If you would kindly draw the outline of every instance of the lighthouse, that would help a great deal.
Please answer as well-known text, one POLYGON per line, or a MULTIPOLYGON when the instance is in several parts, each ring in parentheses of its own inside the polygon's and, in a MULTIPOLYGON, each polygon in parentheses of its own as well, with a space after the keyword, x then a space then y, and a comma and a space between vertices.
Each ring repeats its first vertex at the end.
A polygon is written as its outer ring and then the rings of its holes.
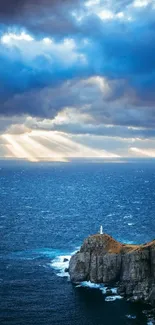
POLYGON ((100 235, 104 234, 103 233, 103 228, 101 224, 100 229, 100 235))

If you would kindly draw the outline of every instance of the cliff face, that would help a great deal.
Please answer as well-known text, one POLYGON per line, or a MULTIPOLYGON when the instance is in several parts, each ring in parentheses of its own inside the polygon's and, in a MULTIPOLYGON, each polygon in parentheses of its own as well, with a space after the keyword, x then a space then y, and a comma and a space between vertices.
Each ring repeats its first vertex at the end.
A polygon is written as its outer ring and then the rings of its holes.
POLYGON ((74 255, 71 258, 69 266, 69 272, 71 280, 74 283, 85 281, 90 281, 96 283, 102 283, 109 285, 117 284, 119 293, 133 300, 140 300, 149 301, 155 304, 155 240, 149 243, 142 245, 132 245, 122 244, 113 239, 111 236, 105 234, 100 236, 99 234, 88 237, 84 242, 80 250, 74 255))

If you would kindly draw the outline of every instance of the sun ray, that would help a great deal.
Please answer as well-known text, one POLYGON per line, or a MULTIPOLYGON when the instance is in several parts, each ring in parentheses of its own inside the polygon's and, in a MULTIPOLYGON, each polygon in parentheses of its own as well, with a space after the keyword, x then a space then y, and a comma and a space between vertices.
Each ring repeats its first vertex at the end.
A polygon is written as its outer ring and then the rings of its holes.
POLYGON ((70 138, 66 134, 54 131, 32 131, 31 133, 27 133, 20 135, 3 134, 3 138, 7 141, 8 145, 7 150, 12 153, 12 157, 26 159, 30 161, 37 161, 44 160, 65 162, 70 158, 118 158, 119 156, 113 153, 103 150, 95 149, 80 143, 74 141, 70 138))
POLYGON ((148 157, 153 158, 155 157, 155 150, 151 149, 146 149, 148 150, 144 149, 140 149, 135 147, 131 147, 133 148, 130 148, 130 152, 131 151, 139 155, 148 157))
POLYGON ((23 138, 25 145, 26 146, 30 146, 37 158, 38 159, 40 160, 41 158, 54 161, 66 161, 66 158, 61 155, 55 151, 52 150, 41 144, 37 141, 35 140, 30 136, 26 134, 21 138, 23 138))
POLYGON ((37 158, 32 155, 26 150, 25 150, 21 144, 20 145, 17 139, 16 141, 14 136, 13 138, 13 136, 8 134, 5 134, 1 136, 7 141, 10 146, 8 148, 12 153, 14 157, 18 158, 22 158, 26 159, 30 161, 36 162, 38 161, 37 158))
MULTIPOLYGON (((66 134, 59 133, 54 131, 51 131, 47 133, 46 131, 41 131, 40 136, 41 139, 44 139, 51 143, 51 144, 55 144, 57 147, 57 149, 63 150, 62 154, 68 157, 81 157, 90 158, 94 157, 99 158, 119 158, 120 156, 116 154, 109 152, 105 150, 97 150, 72 140, 73 139, 68 138, 66 134), (64 152, 65 149, 65 154, 64 152)), ((37 136, 37 131, 33 131, 31 136, 37 136)))

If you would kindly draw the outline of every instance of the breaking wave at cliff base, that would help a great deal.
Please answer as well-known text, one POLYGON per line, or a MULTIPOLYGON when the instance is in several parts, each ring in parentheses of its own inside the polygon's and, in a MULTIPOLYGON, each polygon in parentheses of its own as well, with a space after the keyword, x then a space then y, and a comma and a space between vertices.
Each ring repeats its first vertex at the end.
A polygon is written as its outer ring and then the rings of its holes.
MULTIPOLYGON (((109 288, 107 287, 103 284, 99 284, 93 283, 90 281, 84 281, 74 286, 77 288, 82 288, 97 289, 101 291, 102 293, 103 294, 107 296, 104 300, 108 302, 115 301, 116 299, 120 299, 124 298, 117 294, 117 288, 109 288)), ((68 255, 59 255, 55 258, 54 258, 50 264, 51 267, 56 271, 56 275, 60 277, 68 278, 69 280, 69 272, 68 274, 69 262, 71 257, 77 250, 68 255)))

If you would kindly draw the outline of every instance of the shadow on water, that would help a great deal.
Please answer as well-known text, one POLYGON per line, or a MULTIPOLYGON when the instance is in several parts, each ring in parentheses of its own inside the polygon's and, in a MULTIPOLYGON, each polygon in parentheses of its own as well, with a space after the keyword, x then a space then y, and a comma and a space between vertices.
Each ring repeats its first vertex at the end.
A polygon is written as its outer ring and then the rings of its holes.
MULTIPOLYGON (((96 325, 103 325, 116 324, 123 325, 134 324, 140 325, 147 324, 147 317, 143 313, 144 305, 127 302, 125 299, 117 300, 110 302, 105 302, 105 297, 100 290, 96 289, 82 288, 74 288, 76 297, 79 303, 80 308, 83 315, 85 315, 85 319, 87 320, 85 324, 96 325)), ((144 307, 148 309, 150 307, 146 306, 144 307)))

